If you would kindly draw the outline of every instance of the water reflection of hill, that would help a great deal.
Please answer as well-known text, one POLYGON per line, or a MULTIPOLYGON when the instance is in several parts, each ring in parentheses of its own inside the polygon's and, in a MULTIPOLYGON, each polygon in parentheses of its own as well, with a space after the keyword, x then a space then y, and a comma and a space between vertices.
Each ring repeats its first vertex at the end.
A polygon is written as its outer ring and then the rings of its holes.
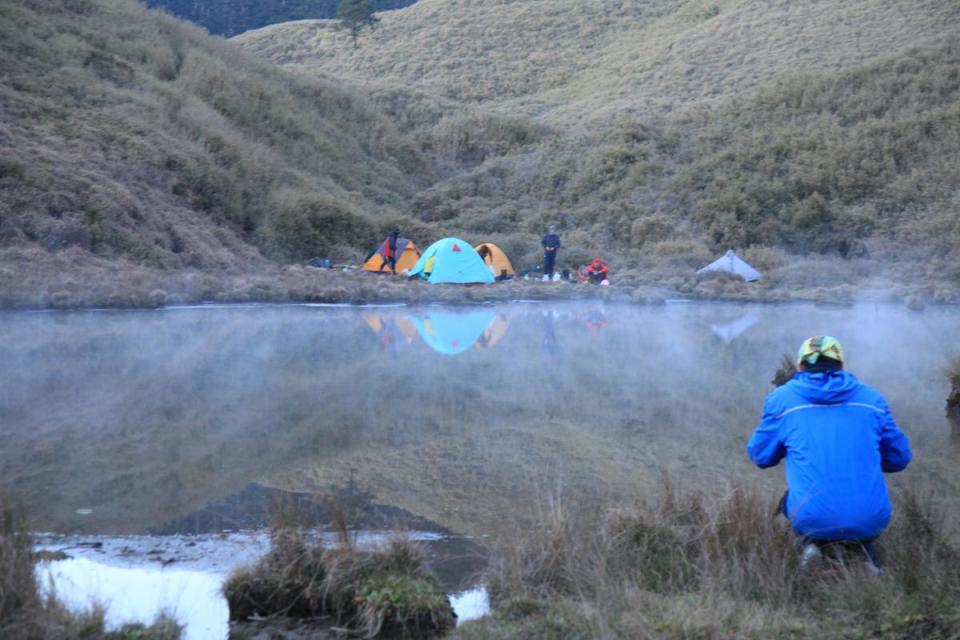
POLYGON ((913 314, 894 309, 824 309, 812 307, 751 307, 758 321, 726 345, 709 327, 741 311, 709 304, 654 307, 555 305, 507 305, 463 312, 440 309, 312 309, 299 307, 147 312, 0 315, 0 413, 7 441, 0 452, 0 484, 29 501, 40 528, 63 531, 132 532, 158 526, 236 493, 252 482, 289 489, 324 493, 354 477, 381 502, 400 507, 457 531, 492 531, 509 515, 526 513, 539 496, 562 489, 572 500, 632 497, 648 489, 664 468, 692 482, 711 482, 749 475, 779 486, 781 475, 750 470, 742 453, 778 358, 808 334, 829 331, 845 338, 853 370, 888 394, 896 415, 922 453, 909 473, 955 495, 959 477, 949 462, 942 408, 947 386, 940 373, 960 332, 953 310, 913 314), (469 347, 451 359, 424 340, 415 320, 437 327, 475 313, 487 318, 469 347), (381 328, 391 327, 398 339, 385 351, 381 328))

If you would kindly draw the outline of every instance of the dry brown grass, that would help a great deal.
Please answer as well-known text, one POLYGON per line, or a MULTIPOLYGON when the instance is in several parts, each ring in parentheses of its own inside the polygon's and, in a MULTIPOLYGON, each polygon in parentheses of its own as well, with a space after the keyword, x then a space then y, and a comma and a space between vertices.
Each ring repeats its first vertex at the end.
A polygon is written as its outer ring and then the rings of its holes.
POLYGON ((314 73, 334 73, 366 83, 379 103, 438 161, 454 161, 452 174, 416 195, 413 215, 426 222, 475 233, 513 236, 522 261, 536 259, 535 236, 547 222, 559 222, 567 250, 560 255, 575 264, 598 253, 649 280, 679 283, 681 292, 708 297, 750 298, 750 293, 688 280, 693 270, 730 246, 775 261, 764 270, 766 294, 849 301, 860 288, 886 288, 896 297, 916 296, 918 302, 953 299, 957 283, 955 226, 952 222, 958 176, 957 43, 951 35, 960 15, 957 6, 935 2, 761 3, 741 1, 626 4, 613 2, 424 2, 384 16, 383 29, 357 52, 324 21, 301 21, 245 34, 236 41, 266 58, 314 73), (471 122, 508 119, 538 136, 503 145, 504 126, 464 128, 456 119, 471 122), (910 290, 930 283, 929 291, 910 290))
POLYGON ((328 619, 337 626, 345 626, 364 638, 387 637, 436 637, 454 628, 455 618, 447 596, 442 592, 435 577, 424 568, 422 551, 414 542, 397 538, 382 550, 362 551, 349 546, 327 549, 305 539, 303 532, 284 525, 272 530, 272 550, 255 567, 237 572, 228 579, 223 589, 230 608, 230 620, 241 621, 258 616, 328 619))
POLYGON ((886 575, 876 579, 862 569, 856 556, 841 557, 821 573, 800 571, 794 537, 785 520, 775 515, 776 497, 742 484, 705 492, 679 491, 666 480, 657 497, 618 509, 556 507, 548 509, 540 530, 502 539, 486 576, 494 601, 494 617, 462 626, 454 638, 513 638, 537 636, 563 638, 651 637, 665 638, 710 637, 919 637, 949 638, 958 629, 957 600, 960 596, 960 556, 935 507, 909 490, 897 495, 895 520, 881 541, 886 559, 886 575), (555 631, 557 617, 567 622, 566 631, 555 631))
POLYGON ((771 382, 776 388, 787 383, 798 372, 796 361, 790 354, 782 354, 778 367, 775 372, 771 382))
POLYGON ((163 269, 221 269, 266 264, 265 256, 282 261, 301 261, 320 253, 335 258, 353 257, 381 234, 382 218, 396 218, 411 195, 429 180, 432 171, 418 150, 373 105, 339 83, 296 76, 262 64, 196 28, 132 2, 81 0, 69 3, 42 1, 0 5, 0 96, 4 114, 0 126, 0 247, 37 247, 54 254, 75 246, 92 255, 163 269))
MULTIPOLYGON (((736 0, 644 3, 473 0, 457 4, 428 0, 383 16, 382 28, 358 50, 328 23, 308 21, 275 26, 228 43, 127 1, 42 2, 0 7, 0 92, 7 117, 0 121, 0 215, 0 294, 6 306, 149 305, 163 299, 199 299, 175 284, 195 269, 222 283, 238 272, 258 274, 258 287, 217 286, 220 300, 287 300, 320 295, 277 274, 275 263, 298 263, 316 255, 356 264, 394 225, 422 245, 448 234, 501 244, 516 264, 537 264, 539 235, 551 221, 562 226, 561 268, 575 268, 598 254, 632 282, 650 282, 698 297, 855 300, 864 288, 913 303, 955 301, 960 295, 956 190, 960 180, 960 47, 953 32, 960 10, 952 3, 892 1, 797 3, 736 0), (759 285, 697 280, 692 272, 731 246, 757 262, 766 277, 759 285), (235 43, 274 61, 310 72, 288 74, 236 51, 235 43)), ((363 292, 323 293, 323 300, 367 299, 363 292)))
POLYGON ((345 34, 335 31, 333 22, 308 20, 271 26, 236 37, 244 47, 276 62, 377 83, 389 82, 466 102, 481 102, 540 115, 546 106, 551 120, 569 126, 587 117, 681 109, 750 90, 772 79, 799 72, 834 71, 907 50, 926 39, 948 33, 957 19, 956 7, 939 2, 871 2, 798 5, 786 2, 760 4, 744 0, 625 3, 608 0, 593 2, 539 0, 511 3, 481 0, 451 4, 442 0, 422 0, 407 8, 383 14, 379 30, 356 51, 345 34))
POLYGON ((956 435, 960 436, 960 357, 956 357, 951 363, 947 373, 947 377, 950 384, 950 391, 946 400, 946 414, 956 435))

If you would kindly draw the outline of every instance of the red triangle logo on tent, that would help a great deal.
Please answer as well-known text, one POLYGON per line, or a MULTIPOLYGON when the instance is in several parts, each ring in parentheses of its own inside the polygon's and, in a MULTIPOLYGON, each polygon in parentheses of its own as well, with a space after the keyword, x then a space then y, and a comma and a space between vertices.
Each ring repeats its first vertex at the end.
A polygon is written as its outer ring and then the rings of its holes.
POLYGON ((458 244, 454 244, 452 248, 453 251, 456 252, 460 252, 461 250, 458 244))

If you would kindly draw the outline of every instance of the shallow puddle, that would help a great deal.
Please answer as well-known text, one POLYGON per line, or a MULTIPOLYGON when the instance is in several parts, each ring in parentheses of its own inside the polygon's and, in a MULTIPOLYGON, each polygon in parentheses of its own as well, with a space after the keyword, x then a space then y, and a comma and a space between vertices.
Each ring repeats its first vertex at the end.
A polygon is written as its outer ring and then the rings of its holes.
MULTIPOLYGON (((45 556, 63 558, 40 562, 38 571, 41 583, 71 609, 84 610, 96 604, 103 606, 108 627, 115 628, 127 622, 150 621, 163 612, 169 613, 185 626, 185 640, 226 639, 229 629, 229 610, 221 591, 225 580, 234 569, 250 565, 269 550, 270 542, 267 533, 229 532, 224 534, 149 536, 39 536, 38 548, 45 556)), ((476 556, 463 557, 451 554, 452 549, 477 549, 475 542, 430 532, 408 532, 404 536, 422 544, 430 561, 445 569, 436 573, 446 578, 452 604, 460 622, 485 615, 489 607, 485 590, 475 583, 475 572, 483 558, 476 556)), ((353 532, 356 548, 373 548, 387 542, 395 532, 353 532)), ((335 533, 317 533, 314 537, 329 545, 336 545, 335 533)))

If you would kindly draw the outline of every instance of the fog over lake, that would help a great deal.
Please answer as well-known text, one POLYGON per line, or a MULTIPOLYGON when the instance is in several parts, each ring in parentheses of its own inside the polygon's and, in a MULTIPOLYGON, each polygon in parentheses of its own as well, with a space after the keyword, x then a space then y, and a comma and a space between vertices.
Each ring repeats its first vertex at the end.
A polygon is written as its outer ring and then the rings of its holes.
POLYGON ((0 487, 27 502, 37 530, 67 533, 128 534, 154 529, 244 490, 251 482, 288 490, 324 493, 352 484, 371 494, 378 503, 397 507, 461 534, 495 533, 508 523, 534 522, 545 496, 614 503, 650 493, 666 474, 692 489, 738 480, 763 482, 773 492, 783 485, 782 469, 764 472, 752 468, 743 451, 782 353, 793 354, 804 337, 827 333, 844 342, 850 370, 885 394, 915 449, 915 464, 890 482, 916 482, 951 503, 959 494, 958 448, 944 417, 947 363, 960 351, 960 309, 934 307, 918 313, 894 306, 739 305, 711 303, 670 303, 660 306, 515 303, 477 307, 234 306, 134 311, 92 311, 0 314, 0 417, 6 442, 0 453, 0 487))

